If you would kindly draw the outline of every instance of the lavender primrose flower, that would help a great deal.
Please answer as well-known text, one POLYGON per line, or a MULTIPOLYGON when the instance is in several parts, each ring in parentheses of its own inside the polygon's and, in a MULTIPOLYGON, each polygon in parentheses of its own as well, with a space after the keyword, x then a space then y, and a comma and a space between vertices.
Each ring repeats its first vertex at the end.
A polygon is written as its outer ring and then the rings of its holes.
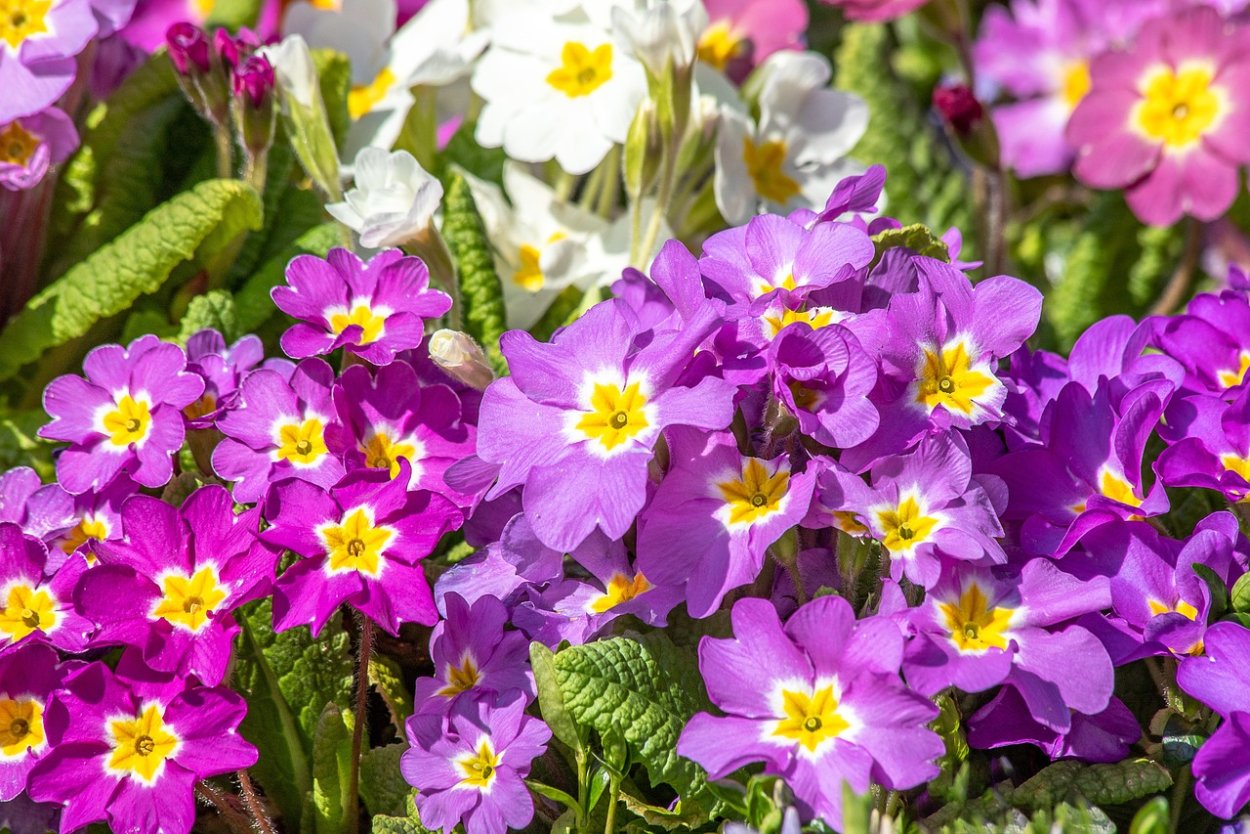
POLYGON ((752 762, 764 762, 764 772, 783 776, 794 791, 805 818, 819 817, 835 827, 840 825, 843 783, 862 794, 873 781, 892 789, 907 789, 934 777, 939 771, 933 762, 944 751, 941 739, 924 725, 938 714, 932 702, 906 689, 897 673, 903 650, 903 638, 897 627, 885 617, 857 621, 849 604, 841 598, 826 595, 803 606, 783 626, 769 601, 743 598, 732 609, 733 639, 702 638, 699 651, 700 667, 712 702, 727 714, 723 718, 700 712, 689 721, 678 742, 678 753, 700 763, 714 780, 752 762))
POLYGON ((932 695, 951 685, 967 692, 979 692, 1004 682, 1019 692, 1035 722, 1063 734, 1072 727, 1070 709, 1092 716, 1107 709, 1114 683, 1112 662, 1098 639, 1083 627, 1067 624, 1080 615, 1108 607, 1111 597, 1106 577, 1079 579, 1062 571, 1047 559, 1033 559, 1017 573, 1000 569, 978 570, 950 563, 937 584, 930 589, 922 606, 907 613, 906 618, 916 637, 907 646, 902 668, 909 683, 921 694, 932 695))
POLYGON ((61 673, 58 669, 58 654, 52 647, 45 644, 28 643, 0 656, 0 803, 8 803, 24 791, 29 772, 49 748, 44 725, 44 717, 49 695, 60 686, 61 673))
POLYGON ((88 0, 53 0, 49 2, 34 0, 17 0, 5 16, 5 25, 0 31, 0 88, 7 91, 0 102, 0 124, 12 123, 15 119, 41 112, 64 94, 74 80, 77 66, 74 58, 97 32, 98 26, 88 0))
POLYGON ((264 349, 260 339, 253 335, 244 336, 228 347, 219 331, 206 329, 193 334, 187 341, 188 368, 199 375, 205 382, 204 394, 185 411, 192 429, 210 429, 216 418, 233 407, 239 400, 242 381, 253 370, 261 366, 284 370, 289 364, 282 360, 264 360, 264 349))
POLYGON ((1250 630, 1236 623, 1222 622, 1213 625, 1206 633, 1205 656, 1185 659, 1178 668, 1177 681, 1182 689, 1205 703, 1225 720, 1202 746, 1192 764, 1196 781, 1195 794, 1204 807, 1220 818, 1230 819, 1250 801, 1250 761, 1245 754, 1250 738, 1250 680, 1246 675, 1250 665, 1250 630))
POLYGON ((913 453, 881 459, 871 469, 871 488, 860 477, 833 466, 823 478, 821 506, 848 516, 881 544, 890 559, 890 574, 896 580, 904 575, 926 588, 932 587, 941 573, 941 557, 965 561, 1005 563, 1007 557, 997 539, 1004 535, 995 507, 983 484, 999 492, 994 476, 974 477, 971 457, 965 443, 954 433, 928 436, 913 453))
POLYGON ((62 163, 79 144, 78 133, 69 117, 58 108, 50 107, 40 112, 17 118, 7 124, 0 123, 0 186, 11 191, 27 190, 41 181, 51 166, 62 163))
POLYGON ((286 269, 288 285, 274 288, 271 294, 278 308, 301 321, 284 332, 281 342, 284 352, 296 359, 329 353, 342 347, 377 366, 392 363, 397 352, 419 346, 424 338, 424 320, 440 317, 450 309, 451 299, 444 293, 428 288, 429 272, 421 259, 405 255, 399 250, 384 250, 365 263, 347 249, 335 248, 323 259, 310 255, 295 257, 286 269))
POLYGON ((400 766, 404 778, 418 790, 415 801, 423 827, 448 831, 462 821, 468 834, 503 834, 509 828, 524 828, 533 817, 533 800, 524 782, 533 760, 543 754, 552 732, 541 720, 524 714, 526 699, 516 696, 510 701, 493 706, 467 699, 458 700, 449 717, 421 713, 407 720, 407 733, 410 746, 402 755, 400 766))
POLYGON ((25 533, 43 540, 67 528, 72 524, 73 498, 57 485, 44 485, 39 475, 31 467, 16 467, 0 474, 0 521, 18 525, 25 533))
POLYGON ((1198 295, 1189 302, 1185 313, 1163 321, 1157 330, 1156 343, 1165 353, 1179 361, 1187 373, 1185 387, 1192 391, 1228 397, 1246 381, 1250 365, 1250 299, 1244 291, 1225 291, 1217 295, 1206 293, 1198 295))
POLYGON ((261 535, 264 540, 303 556, 281 574, 274 588, 274 626, 277 631, 308 624, 315 636, 342 602, 347 602, 393 635, 404 621, 431 625, 439 619, 429 587, 418 561, 430 554, 444 533, 461 525, 461 513, 446 499, 430 492, 407 490, 410 473, 407 461, 402 459, 400 477, 392 479, 388 471, 362 470, 350 474, 328 491, 302 480, 290 479, 276 484, 267 498, 264 516, 271 526, 261 535))
POLYGON ((1242 385, 1231 404, 1205 394, 1174 399, 1167 411, 1166 426, 1160 428, 1160 435, 1173 442, 1159 457, 1155 468, 1164 485, 1176 487, 1197 487, 1219 491, 1231 503, 1243 502, 1250 498, 1250 386, 1242 385))
POLYGON ((528 661, 528 642, 520 632, 506 630, 510 613, 497 598, 482 596, 471 605, 458 594, 450 593, 442 598, 446 618, 435 626, 430 639, 430 657, 435 668, 434 676, 417 678, 414 687, 414 698, 418 713, 448 713, 462 695, 478 698, 503 695, 515 691, 522 693, 526 704, 536 696, 528 661))
POLYGON ((23 533, 19 526, 9 523, 0 523, 0 657, 13 647, 29 643, 49 643, 72 654, 85 649, 92 624, 78 613, 72 605, 72 595, 75 585, 87 566, 82 558, 73 558, 67 561, 54 573, 45 572, 49 554, 42 542, 23 533))
POLYGON ((1105 710, 1091 716, 1071 709, 1071 727, 1065 732, 1056 731, 1035 719, 1025 699, 1014 687, 1003 687, 991 701, 982 707, 970 718, 967 738, 970 746, 977 749, 992 749, 1020 744, 1031 744, 1039 748, 1052 760, 1075 758, 1092 763, 1115 763, 1130 755, 1131 745, 1141 738, 1142 730, 1135 716, 1122 701, 1113 697, 1105 710))
POLYGON ((298 364, 288 380, 276 370, 264 369, 254 371, 243 380, 239 406, 218 418, 217 427, 226 437, 216 447, 212 456, 212 467, 224 479, 234 481, 233 492, 236 501, 247 503, 260 501, 271 483, 294 477, 329 489, 344 473, 343 463, 326 447, 326 433, 334 414, 331 397, 334 375, 328 364, 319 359, 307 359, 298 364))
POLYGON ((414 368, 402 359, 373 371, 361 366, 348 367, 340 376, 333 390, 333 399, 339 421, 328 430, 326 440, 331 451, 341 456, 349 469, 363 468, 384 469, 393 477, 398 476, 401 460, 407 460, 411 469, 410 489, 426 489, 445 495, 463 506, 471 503, 471 496, 452 490, 442 476, 451 465, 473 453, 477 429, 462 419, 462 403, 451 387, 441 384, 421 384, 414 368))
POLYGON ((113 830, 153 833, 189 834, 196 818, 194 784, 205 778, 250 767, 258 758, 256 749, 236 733, 247 707, 242 697, 224 688, 190 687, 182 679, 151 679, 143 675, 142 662, 124 656, 116 673, 100 662, 90 663, 67 676, 45 710, 44 725, 51 748, 30 773, 28 793, 35 800, 61 804, 61 831, 74 831, 90 823, 107 821, 113 830))
POLYGON ((751 582, 760 573, 768 548, 807 515, 815 482, 814 463, 805 472, 792 472, 790 459, 784 455, 770 460, 740 455, 733 435, 725 432, 707 433, 685 428, 669 430, 670 468, 639 521, 637 548, 637 575, 628 581, 683 588, 690 615, 703 618, 715 612, 727 591, 751 582))
POLYGON ((221 486, 209 485, 194 492, 179 509, 149 496, 132 496, 121 509, 126 540, 100 542, 94 546, 102 564, 84 574, 75 591, 76 609, 99 625, 93 645, 131 645, 141 651, 144 662, 160 672, 193 675, 210 687, 223 682, 229 662, 232 642, 239 629, 229 612, 269 591, 279 553, 258 538, 259 508, 235 516, 231 494, 221 486))
POLYGON ((839 448, 853 447, 868 439, 878 428, 879 416, 876 407, 868 398, 876 383, 876 366, 849 329, 833 324, 815 329, 805 324, 792 324, 778 333, 771 347, 770 363, 774 368, 773 393, 797 418, 801 432, 828 446, 839 448))
POLYGON ((43 405, 53 421, 39 429, 39 436, 72 444, 56 459, 57 479, 66 490, 77 495, 90 489, 101 490, 123 470, 141 486, 160 487, 172 477, 172 456, 181 447, 186 431, 181 411, 199 398, 203 391, 203 380, 186 370, 186 357, 180 348, 147 334, 131 342, 129 346, 107 345, 93 349, 82 362, 86 378, 68 374, 54 379, 44 391, 43 405))
POLYGON ((633 522, 646 499, 647 470, 659 432, 671 425, 687 425, 709 429, 725 428, 732 418, 733 385, 707 376, 691 388, 675 384, 716 319, 710 306, 684 322, 682 327, 656 334, 649 340, 629 309, 613 299, 597 305, 543 345, 522 331, 507 332, 500 342, 512 374, 493 383, 483 397, 478 428, 478 454, 484 461, 500 466, 498 480, 485 497, 492 499, 523 483, 522 503, 539 539, 548 546, 567 553, 599 527, 609 538, 619 539, 633 522))

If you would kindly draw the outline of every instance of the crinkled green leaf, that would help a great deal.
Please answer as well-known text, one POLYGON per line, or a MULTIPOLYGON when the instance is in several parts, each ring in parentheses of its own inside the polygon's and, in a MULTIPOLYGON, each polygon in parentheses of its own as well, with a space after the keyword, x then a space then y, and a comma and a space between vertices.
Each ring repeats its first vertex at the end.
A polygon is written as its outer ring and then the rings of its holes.
POLYGON ((946 262, 950 261, 949 249, 946 243, 923 224, 915 224, 897 229, 889 229, 872 236, 872 240, 876 250, 873 263, 879 262, 884 252, 892 248, 903 247, 909 249, 922 256, 934 258, 946 262))
POLYGON ((572 749, 580 749, 582 743, 578 729, 566 706, 554 665, 555 654, 542 643, 535 641, 530 644, 530 658, 538 695, 539 705, 543 718, 557 739, 572 749))
POLYGON ((228 343, 233 342, 238 333, 238 318, 233 297, 225 290, 212 290, 207 293, 193 297, 182 319, 177 341, 182 344, 195 333, 207 328, 212 328, 221 333, 228 343))
POLYGON ((1173 783, 1169 772, 1156 762, 1146 759, 1132 759, 1113 764, 1086 765, 1079 762, 1068 760, 1057 762, 1043 769, 1012 792, 1011 802, 1015 807, 1052 807, 1073 793, 1097 805, 1121 804, 1166 790, 1173 783))
POLYGON ((406 815, 389 816, 385 815, 374 815, 372 819, 372 834, 431 834, 431 832, 420 824, 419 816, 416 811, 411 798, 409 798, 406 815))
POLYGON ((457 267, 459 292, 464 330, 481 345, 499 372, 505 367, 499 348, 499 339, 506 328, 506 311, 502 286, 495 270, 494 261, 486 231, 467 182, 461 174, 453 173, 449 179, 444 202, 443 234, 457 267))
POLYGON ((312 766, 314 823, 316 834, 338 834, 346 829, 347 815, 357 813, 354 797, 348 796, 352 732, 345 719, 352 716, 333 703, 327 703, 319 716, 314 736, 312 766))
POLYGON ((360 794, 370 814, 401 816, 405 814, 409 798, 413 793, 413 789, 405 780, 400 770, 400 759, 407 747, 403 742, 366 750, 362 757, 360 772, 360 794))
POLYGON ((314 227, 302 234, 290 245, 264 263, 243 285, 234 296, 240 332, 253 332, 278 311, 270 297, 270 290, 284 282, 286 265, 295 257, 302 254, 311 254, 323 258, 330 248, 343 243, 336 223, 326 223, 314 227))
POLYGON ((1230 603, 1233 610, 1239 613, 1246 613, 1250 612, 1250 573, 1241 575, 1235 583, 1232 588, 1230 596, 1230 603))
POLYGON ((42 409, 22 410, 0 410, 0 473, 19 466, 29 466, 36 470, 44 481, 52 479, 54 469, 51 458, 52 444, 37 437, 37 430, 49 420, 42 409))
POLYGON ((85 334, 96 321, 126 311, 136 300, 161 288, 175 268, 187 261, 207 258, 232 241, 242 231, 260 226, 260 198, 250 186, 235 180, 207 181, 159 206, 131 228, 75 266, 33 298, 22 312, 15 316, 0 335, 0 379, 7 379, 48 350, 85 334))
POLYGON ((402 678, 402 673, 397 663, 389 658, 379 655, 375 655, 369 659, 369 675, 371 683, 375 686, 389 709, 393 723, 402 731, 404 721, 413 713, 413 698, 402 678))
POLYGON ((676 744, 682 729, 693 714, 709 707, 694 657, 676 647, 663 633, 653 632, 643 635, 621 636, 565 649, 555 654, 553 662, 556 676, 568 713, 578 723, 596 730, 605 741, 623 741, 635 760, 644 764, 653 783, 663 782, 675 788, 688 801, 697 796, 705 782, 705 773, 696 764, 677 755, 676 744))

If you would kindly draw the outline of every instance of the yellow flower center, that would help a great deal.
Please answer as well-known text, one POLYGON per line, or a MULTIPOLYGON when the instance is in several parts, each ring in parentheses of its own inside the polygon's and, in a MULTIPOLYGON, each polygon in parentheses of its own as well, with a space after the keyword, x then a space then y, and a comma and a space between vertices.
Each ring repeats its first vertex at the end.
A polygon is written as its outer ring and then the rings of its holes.
POLYGON ((575 425, 576 430, 590 440, 596 441, 604 452, 611 452, 649 427, 650 421, 646 410, 647 398, 642 392, 640 382, 632 382, 622 388, 614 383, 594 383, 588 410, 583 412, 575 425))
POLYGON ((765 314, 764 319, 769 329, 769 335, 775 338, 778 333, 788 325, 798 322, 807 323, 813 330, 825 327, 833 323, 836 311, 828 307, 814 307, 800 311, 783 308, 779 314, 773 315, 765 314))
POLYGON ((115 409, 106 413, 102 419, 104 432, 114 446, 122 447, 143 442, 147 437, 151 424, 150 404, 146 398, 135 399, 127 393, 116 404, 115 409))
POLYGON ((987 596, 978 584, 973 583, 964 589, 956 603, 938 603, 938 608, 950 633, 950 639, 961 653, 981 653, 991 648, 1008 649, 1008 630, 1014 613, 1012 609, 989 606, 987 596))
POLYGON ((833 740, 851 727, 850 722, 838 712, 839 703, 830 684, 808 691, 785 689, 781 692, 781 715, 773 730, 773 736, 789 740, 811 753, 815 753, 825 744, 833 740))
MULTIPOLYGON (((546 282, 546 278, 541 266, 542 249, 530 244, 524 244, 519 247, 518 254, 519 265, 513 276, 513 282, 530 292, 538 292, 543 288, 546 282)), ((546 241, 547 247, 563 239, 567 236, 562 232, 556 231, 546 241)))
POLYGON ((180 744, 180 740, 173 728, 164 723, 162 707, 154 704, 147 706, 138 716, 114 718, 108 721, 108 730, 112 738, 113 749, 106 766, 108 771, 122 775, 129 775, 148 785, 153 784, 163 770, 166 760, 175 754, 180 744))
POLYGON ((165 620, 175 626, 193 632, 199 632, 209 621, 209 615, 226 600, 229 594, 227 589, 221 585, 218 573, 214 566, 209 565, 199 569, 191 576, 172 573, 164 576, 161 581, 163 593, 151 612, 151 617, 165 620))
POLYGON ((1143 99, 1135 105, 1131 118, 1136 127, 1148 138, 1162 142, 1168 149, 1179 150, 1191 146, 1214 127, 1225 109, 1223 91, 1212 83, 1214 79, 1214 69, 1205 63, 1187 62, 1177 70, 1164 66, 1157 67, 1144 78, 1140 88, 1143 99))
POLYGON ((190 419, 196 419, 204 417, 213 412, 217 407, 217 399, 213 394, 205 392, 200 398, 183 409, 183 414, 190 419))
POLYGON ((56 610, 56 600, 48 590, 43 588, 37 589, 30 585, 18 582, 9 587, 5 608, 0 611, 0 633, 7 636, 14 643, 37 631, 48 633, 54 629, 59 621, 59 615, 56 610))
POLYGON ((744 140, 743 160, 758 195, 771 202, 784 205, 800 193, 801 189, 796 181, 783 171, 782 167, 786 160, 787 146, 783 140, 768 140, 757 143, 747 136, 744 140))
POLYGON ((384 525, 375 525, 370 512, 363 506, 348 512, 338 525, 325 525, 320 532, 328 557, 328 569, 331 574, 354 571, 370 577, 378 577, 384 564, 383 554, 395 536, 395 530, 384 525))
POLYGON ((1061 96, 1070 109, 1074 109, 1090 90, 1091 84, 1089 65, 1087 61, 1075 61, 1068 65, 1064 71, 1061 87, 1061 96))
POLYGON ((103 541, 109 537, 109 525, 106 519, 88 514, 83 517, 76 526, 69 531, 60 546, 63 552, 69 554, 74 552, 89 540, 103 541))
MULTIPOLYGON (((52 0, 0 0, 0 40, 7 44, 15 52, 25 40, 34 35, 48 32, 46 18, 52 5, 52 0)), ((0 133, 0 142, 4 136, 0 133)))
POLYGON ((46 742, 43 725, 43 706, 39 701, 29 698, 12 699, 0 697, 0 758, 14 758, 24 756, 29 749, 40 749, 46 742))
POLYGON ((917 371, 918 377, 915 401, 930 411, 940 405, 950 411, 966 415, 972 414, 978 399, 1001 383, 986 369, 973 367, 966 340, 959 339, 949 343, 940 350, 925 348, 917 371))
MULTIPOLYGON (((18 122, 14 121, 3 130, 0 130, 0 163, 17 165, 25 168, 30 158, 39 146, 41 139, 23 128, 18 122)), ((2 6, 0 6, 0 23, 4 21, 2 6)))
POLYGON ((619 573, 614 573, 609 582, 605 593, 590 604, 589 609, 596 613, 604 613, 621 604, 628 602, 649 591, 653 586, 642 573, 638 572, 631 578, 619 573))
POLYGON ((277 460, 284 460, 296 465, 315 465, 328 451, 324 438, 324 426, 318 418, 309 418, 300 423, 291 423, 280 426, 278 433, 278 447, 274 454, 277 460))
POLYGON ((883 533, 882 544, 891 554, 909 552, 916 546, 927 540, 939 528, 940 518, 928 515, 915 494, 907 494, 900 502, 896 508, 887 507, 876 511, 877 522, 883 533))
POLYGON ((383 335, 386 317, 366 303, 356 303, 350 312, 340 309, 328 311, 328 318, 332 330, 337 336, 350 326, 359 325, 363 331, 356 343, 360 345, 368 345, 378 340, 383 335))
POLYGON ((1239 356, 1239 363, 1237 369, 1228 369, 1217 372, 1217 377, 1220 384, 1227 389, 1241 385, 1245 380, 1248 372, 1250 372, 1250 351, 1242 351, 1239 356))
POLYGON ((1152 615, 1156 616, 1168 613, 1178 613, 1192 621, 1196 621, 1198 614, 1197 608, 1184 600, 1180 600, 1173 606, 1168 605, 1156 599, 1148 599, 1148 605, 1152 615))
POLYGON ((453 761, 463 775, 459 785, 477 788, 488 793, 496 777, 496 771, 502 760, 504 754, 495 752, 489 738, 483 737, 480 742, 476 753, 463 753, 453 761))
POLYGON ((697 58, 723 72, 730 62, 744 53, 747 47, 747 39, 731 28, 728 21, 722 20, 714 23, 705 30, 697 45, 697 58))
POLYGON ((1122 475, 1105 466, 1099 471, 1099 490, 1102 495, 1110 499, 1129 506, 1138 507, 1143 503, 1143 499, 1136 495, 1132 486, 1122 475))
POLYGON ((789 468, 779 464, 776 472, 770 472, 764 461, 756 458, 748 458, 744 461, 740 477, 718 482, 716 486, 726 504, 717 514, 728 529, 750 526, 780 511, 787 492, 790 475, 789 468))
POLYGON ((589 95, 612 78, 613 74, 612 68, 613 46, 609 43, 601 44, 592 50, 580 42, 570 41, 564 44, 561 53, 561 65, 549 73, 546 78, 547 83, 570 98, 574 98, 589 95))
MULTIPOLYGON (((1225 470, 1236 474, 1240 476, 1249 483, 1250 481, 1250 458, 1241 456, 1235 453, 1225 453, 1220 456, 1220 461, 1225 470)), ((1250 503, 1250 493, 1247 496, 1241 499, 1241 503, 1250 503)))
POLYGON ((400 459, 406 459, 412 461, 417 457, 417 451, 415 446, 412 442, 405 440, 392 440, 389 435, 384 432, 377 432, 370 436, 362 448, 366 458, 366 465, 371 468, 388 470, 391 478, 395 478, 400 472, 400 459))
POLYGON ((348 111, 352 120, 357 120, 371 112, 385 97, 396 81, 396 75, 388 68, 383 68, 369 84, 353 86, 348 95, 348 111))
POLYGON ((448 684, 436 693, 441 696, 451 697, 471 689, 481 681, 482 676, 472 654, 466 652, 462 658, 460 665, 450 665, 447 670, 446 676, 448 684))
POLYGON ((854 512, 848 511, 832 511, 832 522, 833 526, 842 531, 851 535, 857 536, 861 536, 868 533, 869 529, 858 517, 854 512))
POLYGON ((814 411, 824 397, 823 393, 819 390, 807 387, 797 381, 792 381, 787 384, 796 408, 803 411, 814 411))

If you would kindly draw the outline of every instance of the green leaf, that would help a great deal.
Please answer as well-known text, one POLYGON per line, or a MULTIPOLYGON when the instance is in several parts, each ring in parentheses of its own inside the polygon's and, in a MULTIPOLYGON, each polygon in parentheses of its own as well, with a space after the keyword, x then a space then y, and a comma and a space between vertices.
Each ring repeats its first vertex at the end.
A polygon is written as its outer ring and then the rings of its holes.
POLYGON ((49 420, 43 409, 19 410, 12 411, 0 409, 0 473, 19 466, 29 466, 36 470, 45 482, 53 478, 54 469, 51 457, 52 445, 36 436, 38 429, 49 420))
POLYGON ((216 0, 212 5, 212 9, 206 22, 206 26, 214 28, 223 27, 234 30, 246 26, 255 26, 261 7, 260 0, 216 0))
POLYGON ((1160 796, 1152 799, 1140 808, 1134 816, 1130 825, 1128 834, 1169 834, 1169 802, 1167 798, 1160 796))
POLYGON ((530 644, 530 658, 538 695, 539 706, 544 720, 551 729, 554 737, 573 750, 582 748, 582 740, 576 724, 570 715, 564 701, 564 697, 556 673, 554 663, 555 654, 542 643, 535 641, 530 644))
POLYGON ((86 334, 94 322, 128 310, 136 300, 161 288, 175 268, 187 261, 204 259, 221 250, 242 231, 260 226, 260 198, 250 186, 236 180, 212 180, 201 184, 154 209, 137 224, 75 266, 33 298, 22 312, 15 316, 0 335, 0 380, 11 378, 24 366, 50 349, 86 334))
POLYGON ((314 227, 301 235, 290 245, 272 257, 244 283, 235 296, 235 304, 240 332, 253 332, 278 311, 270 298, 270 289, 284 283, 286 265, 295 257, 302 254, 311 254, 323 258, 330 248, 343 243, 336 223, 326 223, 314 227))
POLYGON ((406 816, 398 816, 375 815, 372 820, 372 834, 433 834, 420 824, 419 817, 410 797, 408 801, 408 811, 406 816))
POLYGON ((347 815, 356 813, 354 797, 348 796, 352 732, 345 719, 350 720, 351 713, 345 713, 333 703, 327 703, 320 716, 314 736, 312 765, 314 821, 316 834, 338 834, 346 829, 347 815))
POLYGON ((1195 563, 1192 568, 1199 578, 1203 580, 1208 587, 1211 597, 1210 608, 1208 616, 1210 622, 1215 622, 1227 610, 1229 602, 1229 592, 1226 582, 1211 568, 1205 564, 1195 563))
POLYGON ((336 143, 340 148, 344 144, 351 122, 348 110, 348 98, 352 84, 351 63, 345 54, 329 49, 314 49, 312 55, 318 74, 320 90, 331 132, 336 143))
POLYGON ((635 760, 646 766, 652 784, 662 782, 672 786, 688 801, 697 796, 705 783, 705 774, 695 763, 677 756, 676 743, 685 724, 695 712, 709 707, 694 657, 674 646, 663 633, 654 632, 643 635, 622 636, 564 649, 556 654, 552 663, 568 714, 578 723, 597 731, 608 747, 617 741, 625 743, 635 760))
POLYGON ((204 329, 211 328, 220 332, 228 343, 233 342, 238 333, 238 319, 233 297, 225 290, 212 290, 207 293, 192 297, 187 310, 182 319, 177 341, 184 345, 191 336, 204 329))
POLYGON ((506 367, 499 349, 499 339, 506 328, 506 312, 502 286, 496 273, 490 244, 467 182, 459 173, 453 173, 448 183, 444 204, 443 236, 456 263, 459 283, 459 298, 465 331, 482 346, 498 371, 503 372, 506 367))
POLYGON ((484 148, 476 142, 474 135, 476 127, 476 122, 465 122, 456 131, 438 157, 440 179, 455 166, 481 179, 502 185, 503 173, 503 165, 506 159, 506 155, 502 148, 484 148))
POLYGON ((1250 613, 1250 572, 1238 578, 1232 588, 1230 596, 1230 601, 1233 611, 1240 613, 1250 613))
POLYGON ((540 319, 528 331, 539 341, 545 342, 549 341, 555 330, 567 324, 570 318, 579 308, 586 293, 579 287, 571 285, 562 290, 551 303, 540 319))
POLYGON ((557 788, 532 780, 525 780, 526 786, 535 793, 552 800, 558 802, 575 811, 579 810, 580 806, 577 800, 566 792, 557 788))
POLYGON ((404 816, 413 789, 405 780, 400 769, 400 760, 407 747, 403 742, 366 750, 362 756, 360 771, 360 790, 361 796, 370 814, 404 816))
POLYGON ((897 229, 889 229, 872 236, 876 251, 873 262, 874 265, 880 261, 885 251, 892 248, 903 247, 911 250, 918 255, 937 259, 949 263, 950 259, 949 249, 946 243, 923 224, 915 224, 897 229))
POLYGON ((396 727, 402 730, 405 720, 413 713, 413 699, 402 679, 402 673, 397 663, 391 659, 378 654, 369 659, 369 675, 371 683, 375 685, 391 713, 392 721, 396 727))
POLYGON ((1017 807, 1051 807, 1066 798, 1073 792, 1097 805, 1121 804, 1166 790, 1172 783, 1170 773, 1158 763, 1147 759, 1132 759, 1113 764, 1086 765, 1072 760, 1060 761, 1046 767, 1012 792, 1011 803, 1017 807))

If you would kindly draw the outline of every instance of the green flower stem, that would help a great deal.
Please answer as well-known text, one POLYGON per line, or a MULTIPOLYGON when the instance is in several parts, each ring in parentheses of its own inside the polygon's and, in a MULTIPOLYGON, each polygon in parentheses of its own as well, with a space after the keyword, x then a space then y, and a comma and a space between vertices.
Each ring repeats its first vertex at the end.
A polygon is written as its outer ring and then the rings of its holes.
POLYGON ((604 834, 614 834, 615 830, 617 809, 619 804, 621 779, 620 773, 614 771, 611 776, 608 789, 609 793, 608 800, 609 802, 604 830, 604 834))

